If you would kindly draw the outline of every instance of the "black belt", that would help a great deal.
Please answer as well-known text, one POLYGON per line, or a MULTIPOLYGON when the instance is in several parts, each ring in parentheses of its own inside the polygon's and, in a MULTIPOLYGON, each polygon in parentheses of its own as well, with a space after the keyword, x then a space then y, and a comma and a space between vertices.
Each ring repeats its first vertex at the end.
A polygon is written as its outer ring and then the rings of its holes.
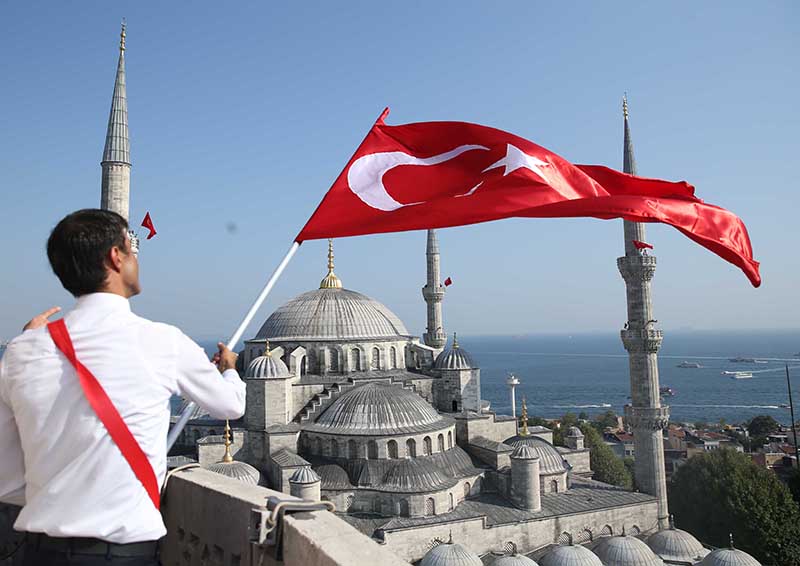
POLYGON ((148 541, 122 544, 105 541, 95 538, 73 537, 51 537, 42 533, 27 533, 27 544, 32 546, 39 550, 49 550, 66 553, 89 555, 98 555, 120 557, 157 557, 158 541, 148 541))

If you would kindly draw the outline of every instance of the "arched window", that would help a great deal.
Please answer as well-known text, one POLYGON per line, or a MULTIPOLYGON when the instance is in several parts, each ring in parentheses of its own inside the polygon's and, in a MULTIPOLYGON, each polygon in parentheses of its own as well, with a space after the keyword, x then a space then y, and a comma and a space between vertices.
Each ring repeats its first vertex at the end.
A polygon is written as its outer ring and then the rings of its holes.
POLYGON ((558 481, 554 479, 554 480, 551 481, 551 492, 554 493, 558 493, 559 490, 558 481))
POLYGON ((613 530, 611 526, 609 525, 605 525, 601 531, 599 536, 609 536, 613 535, 613 530))
POLYGON ((453 400, 452 403, 452 412, 458 412, 458 404, 457 400, 453 400))
POLYGON ((572 542, 572 535, 569 533, 565 531, 560 534, 556 542, 560 545, 564 545, 571 544, 572 542))
POLYGON ((352 460, 358 458, 358 454, 357 445, 355 441, 356 440, 350 439, 348 442, 348 458, 352 460))
POLYGON ((452 431, 448 431, 448 448, 452 448, 453 446, 452 431))
POLYGON ((465 482, 464 487, 464 497, 465 499, 469 497, 471 492, 471 486, 469 482, 465 482))
POLYGON ((332 372, 336 372, 340 371, 339 356, 338 351, 334 348, 328 348, 329 366, 329 370, 332 372))
POLYGON ((371 370, 376 370, 380 369, 380 351, 376 346, 372 350, 372 355, 371 362, 370 366, 371 370))
POLYGON ((574 544, 582 544, 587 542, 591 542, 593 539, 593 535, 589 529, 584 529, 578 533, 574 540, 574 544))
POLYGON ((406 444, 407 448, 407 457, 412 458, 416 457, 416 444, 415 439, 411 438, 409 439, 408 439, 406 444))
POLYGON ((397 367, 397 356, 396 349, 393 345, 390 349, 390 368, 392 369, 396 369, 397 367))
MULTIPOLYGON (((368 444, 368 448, 367 457, 370 459, 378 459, 378 446, 376 440, 370 440, 368 444)), ((396 449, 396 442, 395 444, 395 451, 396 449)))
POLYGON ((361 371, 361 354, 359 348, 353 348, 351 351, 351 371, 361 371))
POLYGON ((444 438, 443 434, 439 434, 438 437, 438 448, 439 452, 444 452, 445 448, 444 442, 444 438))
POLYGON ((635 525, 631 527, 630 531, 630 535, 633 536, 638 536, 641 532, 640 528, 637 526, 635 525))
POLYGON ((306 375, 307 371, 307 358, 308 357, 304 356, 301 358, 300 367, 300 375, 306 375))
POLYGON ((344 510, 347 511, 352 507, 354 500, 354 496, 351 494, 346 497, 344 505, 344 510))
POLYGON ((331 439, 330 444, 330 456, 335 458, 339 456, 339 450, 338 443, 336 439, 331 439))
POLYGON ((389 440, 387 447, 388 451, 388 455, 390 459, 398 459, 398 446, 396 440, 389 440))
POLYGON ((432 454, 432 442, 430 437, 426 436, 423 441, 424 443, 424 454, 427 456, 432 454))
POLYGON ((433 498, 427 498, 425 502, 425 515, 427 516, 431 516, 435 515, 435 502, 433 498))
POLYGON ((451 512, 454 508, 454 496, 451 492, 449 495, 449 509, 451 512))

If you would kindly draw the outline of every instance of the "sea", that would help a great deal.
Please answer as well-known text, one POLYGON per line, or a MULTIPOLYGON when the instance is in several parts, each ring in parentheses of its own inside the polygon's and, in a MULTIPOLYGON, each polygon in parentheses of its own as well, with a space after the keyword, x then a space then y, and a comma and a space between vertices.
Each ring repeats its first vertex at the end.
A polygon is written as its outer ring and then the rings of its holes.
MULTIPOLYGON (((766 414, 785 424, 790 422, 788 391, 785 367, 789 366, 794 401, 799 405, 796 418, 800 419, 800 356, 800 330, 786 331, 666 331, 659 359, 660 385, 674 390, 674 396, 663 398, 663 404, 669 405, 672 422, 742 423, 757 415, 766 414), (723 371, 751 371, 752 379, 730 379, 723 371), (701 363, 701 368, 677 368, 682 361, 701 363), (734 357, 752 358, 766 363, 731 362, 734 357)), ((459 335, 459 345, 470 353, 481 370, 482 397, 499 413, 510 414, 510 393, 505 381, 509 373, 514 373, 521 383, 517 388, 517 409, 519 413, 522 398, 526 397, 529 415, 555 419, 567 413, 597 415, 612 410, 621 415, 630 394, 628 357, 617 334, 491 336, 459 335)), ((212 343, 200 342, 210 353, 214 347, 212 343)))

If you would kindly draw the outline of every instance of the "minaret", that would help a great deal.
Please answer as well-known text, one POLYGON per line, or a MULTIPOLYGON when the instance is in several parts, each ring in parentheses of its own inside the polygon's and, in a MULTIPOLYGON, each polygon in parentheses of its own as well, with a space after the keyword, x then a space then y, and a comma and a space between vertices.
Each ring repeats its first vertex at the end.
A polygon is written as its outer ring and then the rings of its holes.
POLYGON ((128 220, 129 212, 130 173, 131 166, 130 159, 130 149, 128 127, 124 53, 125 49, 126 26, 123 20, 120 38, 120 51, 115 83, 102 161, 101 209, 115 211, 128 220))
POLYGON ((516 420, 516 406, 515 387, 520 384, 519 379, 512 373, 507 377, 506 384, 510 387, 510 391, 511 409, 512 415, 516 420))
POLYGON ((440 258, 438 242, 436 231, 432 229, 427 232, 427 247, 426 251, 427 263, 427 283, 422 289, 422 293, 427 305, 427 331, 423 335, 423 340, 426 345, 441 350, 446 344, 447 338, 443 328, 442 315, 442 302, 445 292, 445 288, 440 282, 440 258))
MULTIPOLYGON (((669 408, 661 406, 657 357, 663 338, 663 332, 654 328, 656 321, 653 316, 651 282, 656 266, 656 257, 636 248, 634 240, 645 242, 645 224, 624 220, 625 255, 617 260, 618 268, 626 284, 628 321, 621 333, 622 342, 629 355, 631 394, 631 404, 625 406, 625 417, 634 435, 636 483, 641 491, 658 497, 658 520, 660 530, 668 526, 668 508, 662 431, 668 426, 669 408)), ((624 173, 636 174, 636 169, 629 125, 627 99, 623 98, 624 127, 624 173)))

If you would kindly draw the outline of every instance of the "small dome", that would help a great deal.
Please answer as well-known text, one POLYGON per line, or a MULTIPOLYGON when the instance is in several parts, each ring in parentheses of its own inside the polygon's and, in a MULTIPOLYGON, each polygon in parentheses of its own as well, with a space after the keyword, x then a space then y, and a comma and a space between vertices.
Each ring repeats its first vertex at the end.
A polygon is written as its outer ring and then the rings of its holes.
POLYGON ((302 484, 312 484, 321 481, 319 476, 312 470, 310 466, 304 466, 295 471, 289 479, 289 483, 302 484))
POLYGON ((483 566, 481 559, 476 555, 459 544, 449 543, 442 543, 434 547, 426 553, 419 564, 419 566, 483 566))
POLYGON ((656 532, 647 539, 647 544, 655 554, 664 560, 695 563, 709 553, 695 537, 689 533, 685 531, 673 528, 669 528, 656 532))
POLYGON ((598 557, 585 547, 577 545, 564 545, 555 547, 539 559, 540 566, 604 566, 598 557))
POLYGON ((762 566, 760 562, 744 551, 732 548, 722 548, 710 552, 697 566, 762 566))
POLYGON ((427 492, 443 487, 448 487, 454 485, 456 481, 448 479, 431 458, 409 458, 401 461, 387 472, 382 487, 389 488, 395 492, 410 492, 414 493, 427 492))
POLYGON ((537 454, 540 459, 540 473, 547 475, 555 473, 566 472, 568 468, 566 463, 556 448, 551 444, 545 440, 539 437, 530 435, 526 436, 521 435, 517 435, 502 442, 516 449, 520 446, 525 445, 531 448, 537 454))
POLYGON ((518 459, 529 460, 538 459, 539 457, 537 452, 527 444, 521 444, 515 448, 510 457, 513 459, 518 459))
POLYGON ((517 554, 509 555, 500 556, 491 563, 491 566, 538 566, 538 564, 533 560, 523 555, 517 554))
POLYGON ((242 482, 251 485, 258 485, 260 478, 260 474, 258 470, 245 462, 237 461, 231 462, 220 462, 212 464, 206 467, 208 470, 242 482))
POLYGON ((581 430, 577 427, 573 426, 568 429, 567 437, 579 438, 583 438, 585 436, 584 435, 581 430))
POLYGON ((437 357, 434 363, 434 369, 446 369, 457 370, 472 369, 477 367, 470 355, 464 349, 460 348, 455 335, 454 335, 452 347, 441 352, 437 357))
POLYGON ((292 376, 285 364, 278 356, 272 356, 269 352, 264 355, 257 357, 251 361, 245 373, 245 378, 261 379, 278 378, 284 378, 292 376))
POLYGON ((623 535, 603 538, 593 550, 605 566, 663 566, 663 563, 644 542, 637 538, 623 535))
POLYGON ((356 435, 379 435, 406 434, 444 429, 448 424, 434 408, 415 392, 400 386, 376 382, 369 383, 355 387, 342 395, 325 410, 316 422, 306 427, 307 429, 326 433, 356 435))

